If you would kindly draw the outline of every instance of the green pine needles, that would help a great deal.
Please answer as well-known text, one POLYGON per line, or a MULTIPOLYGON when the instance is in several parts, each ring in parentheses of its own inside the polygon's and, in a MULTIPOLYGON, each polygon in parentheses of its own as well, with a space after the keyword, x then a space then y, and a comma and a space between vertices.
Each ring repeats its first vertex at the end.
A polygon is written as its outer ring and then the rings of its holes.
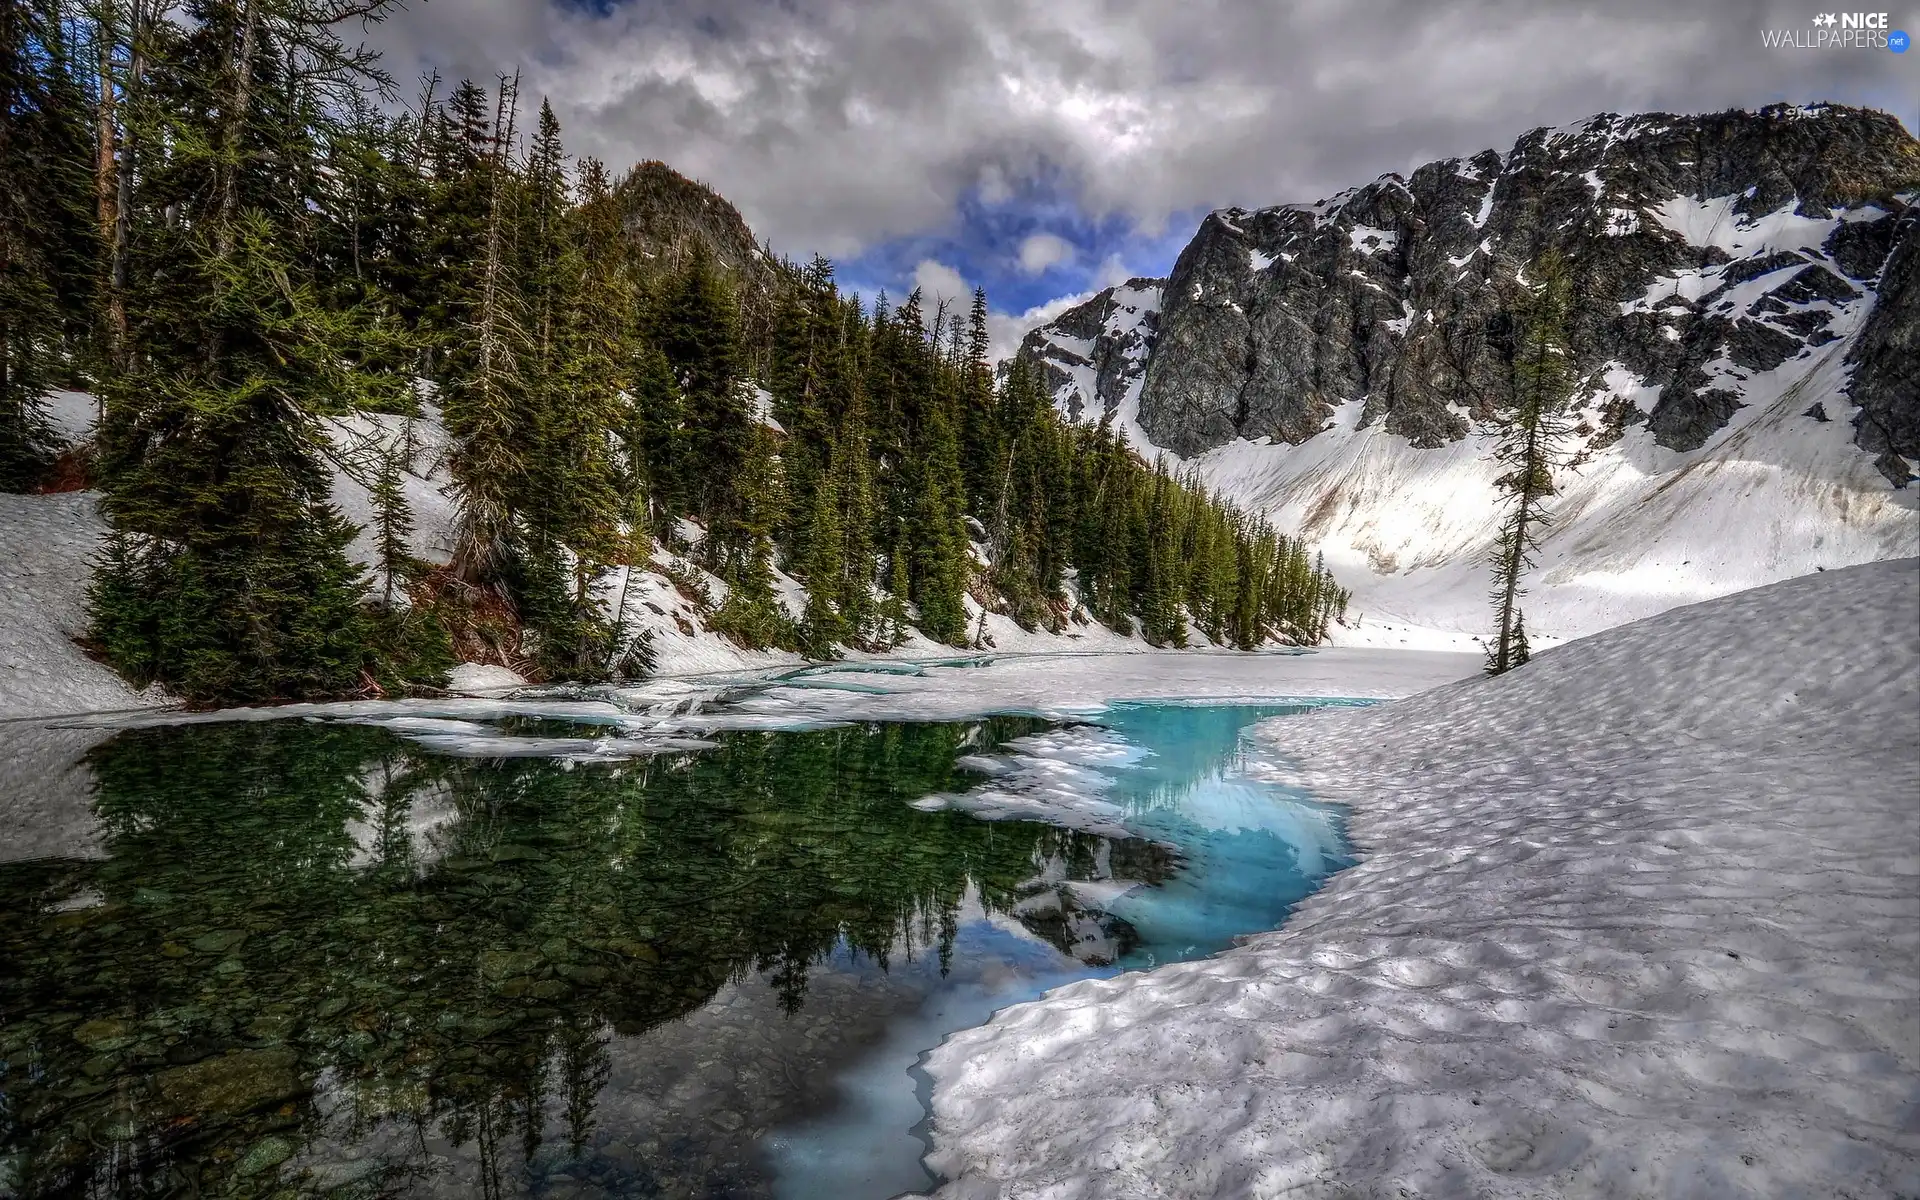
POLYGON ((1491 556, 1494 573, 1491 596, 1498 629, 1487 649, 1486 674, 1498 675, 1529 661, 1530 653, 1519 601, 1525 593, 1521 578, 1534 566, 1540 536, 1552 520, 1547 504, 1557 490, 1553 472, 1564 465, 1571 424, 1565 410, 1577 384, 1567 338, 1573 297, 1570 270, 1560 254, 1550 250, 1535 261, 1513 304, 1512 404, 1499 420, 1499 436, 1493 456, 1504 472, 1495 483, 1506 495, 1506 510, 1491 556))

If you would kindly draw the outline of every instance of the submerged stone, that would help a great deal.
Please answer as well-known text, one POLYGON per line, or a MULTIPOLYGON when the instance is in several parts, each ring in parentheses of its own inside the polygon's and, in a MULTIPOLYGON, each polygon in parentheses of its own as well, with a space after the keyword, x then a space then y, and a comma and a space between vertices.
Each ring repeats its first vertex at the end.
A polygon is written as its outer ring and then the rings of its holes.
POLYGON ((191 943, 192 948, 203 953, 223 953, 240 945, 248 935, 245 931, 236 929, 226 929, 208 933, 194 939, 191 943))
POLYGON ((282 1137, 270 1136, 254 1144, 235 1166, 235 1174, 244 1177, 254 1175, 275 1168, 291 1157, 295 1151, 293 1143, 282 1137))
POLYGON ((131 1045, 136 1040, 126 1020, 108 1018, 88 1021, 75 1028, 72 1035, 76 1042, 98 1052, 110 1052, 131 1045))
POLYGON ((297 1072, 297 1057, 290 1048, 279 1047, 256 1050, 243 1050, 160 1072, 152 1082, 165 1111, 178 1116, 202 1116, 239 1114, 304 1094, 307 1089, 297 1072))

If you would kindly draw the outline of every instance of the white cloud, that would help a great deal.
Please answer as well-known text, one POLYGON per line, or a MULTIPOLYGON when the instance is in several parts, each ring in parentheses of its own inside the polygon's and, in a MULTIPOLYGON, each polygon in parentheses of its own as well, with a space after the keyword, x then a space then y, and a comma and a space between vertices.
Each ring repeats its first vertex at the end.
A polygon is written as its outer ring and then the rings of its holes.
POLYGON ((1095 272, 1091 286, 1096 290, 1124 283, 1135 275, 1134 271, 1129 270, 1117 254, 1111 254, 1103 260, 1099 269, 1095 272))
POLYGON ((916 265, 913 275, 913 284, 922 291, 924 309, 931 314, 941 299, 948 301, 950 307, 965 308, 971 301, 973 289, 954 267, 927 258, 916 265))
POLYGON ((1188 207, 1312 199, 1409 163, 1508 144, 1527 127, 1612 110, 1708 110, 1790 97, 1885 103, 1909 92, 1902 56, 1768 53, 1756 31, 1786 8, 1734 0, 1616 0, 1380 0, 1363 18, 1330 0, 1274 5, 1201 0, 923 0, 910 5, 854 4, 846 0, 703 0, 698 4, 615 3, 609 10, 550 0, 436 0, 408 6, 372 30, 404 92, 421 65, 491 83, 497 71, 522 67, 529 106, 550 95, 572 149, 601 156, 617 171, 642 158, 661 158, 722 192, 782 251, 847 257, 876 242, 950 225, 963 194, 1006 200, 1032 181, 1052 180, 1090 215, 1121 214, 1148 230, 1188 207))
POLYGON ((1051 267, 1070 262, 1075 257, 1075 249, 1070 243, 1052 233, 1038 233, 1025 238, 1018 249, 1018 260, 1021 271, 1028 275, 1039 275, 1051 267))
POLYGON ((1085 292, 1059 297, 1018 314, 989 311, 987 323, 991 359, 997 363, 1011 358, 1028 332, 1037 327, 1053 320, 1069 309, 1092 298, 1100 288, 1085 292))

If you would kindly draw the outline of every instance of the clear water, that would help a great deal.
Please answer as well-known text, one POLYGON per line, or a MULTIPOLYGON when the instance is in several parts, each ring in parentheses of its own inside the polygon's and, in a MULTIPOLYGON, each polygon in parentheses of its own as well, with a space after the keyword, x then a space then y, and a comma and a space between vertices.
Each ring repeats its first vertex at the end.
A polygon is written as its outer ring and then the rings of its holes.
MULTIPOLYGON (((396 730, 325 721, 194 725, 125 731, 85 751, 95 833, 86 850, 0 863, 0 1196, 780 1196, 875 1200, 926 1187, 922 1053, 950 1032, 1064 982, 1214 952, 1241 934, 1271 928, 1345 856, 1336 812, 1239 776, 1242 729, 1281 707, 1121 705, 1089 724, 1060 726, 1025 717, 716 735, 712 744, 611 763, 465 755, 456 728, 396 730), (1127 837, 915 808, 910 801, 1029 778, 1098 792, 1126 812, 1127 837)), ((496 738, 588 740, 617 730, 510 714, 489 724, 496 738)), ((0 808, 20 846, 31 846, 46 806, 0 808)))

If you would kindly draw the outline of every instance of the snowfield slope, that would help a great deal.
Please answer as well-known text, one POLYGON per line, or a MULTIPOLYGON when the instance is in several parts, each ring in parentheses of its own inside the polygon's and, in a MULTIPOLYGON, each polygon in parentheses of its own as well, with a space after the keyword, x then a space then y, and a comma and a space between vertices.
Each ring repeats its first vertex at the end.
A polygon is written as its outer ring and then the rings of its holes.
POLYGON ((111 669, 88 658, 71 639, 84 631, 86 587, 106 526, 92 492, 43 496, 0 493, 0 642, 0 718, 125 709, 165 702, 157 692, 137 693, 111 669))
POLYGON ((1353 806, 1350 832, 1364 859, 1303 904, 1285 928, 1207 960, 1069 986, 955 1036, 933 1053, 935 1157, 952 1197, 1526 1196, 1877 1197, 1920 1194, 1920 825, 1920 562, 1905 560, 1824 572, 1671 612, 1551 650, 1506 677, 1457 682, 1390 705, 1272 721, 1260 729, 1276 773, 1353 806))
POLYGON ((1102 294, 1028 335, 1021 352, 1048 379, 1058 409, 1077 420, 1109 420, 1145 453, 1173 453, 1224 493, 1314 540, 1355 596, 1349 642, 1461 647, 1488 628, 1484 562, 1500 512, 1485 427, 1507 385, 1500 346, 1508 292, 1542 245, 1562 250, 1578 285, 1570 338, 1579 374, 1574 454, 1526 606, 1529 630, 1561 641, 1684 604, 1816 570, 1920 553, 1920 488, 1906 486, 1920 457, 1920 396, 1913 353, 1920 325, 1920 144, 1886 114, 1822 105, 1696 116, 1600 116, 1572 127, 1530 131, 1509 150, 1432 163, 1313 204, 1222 210, 1205 219, 1165 282, 1141 280, 1102 294))

